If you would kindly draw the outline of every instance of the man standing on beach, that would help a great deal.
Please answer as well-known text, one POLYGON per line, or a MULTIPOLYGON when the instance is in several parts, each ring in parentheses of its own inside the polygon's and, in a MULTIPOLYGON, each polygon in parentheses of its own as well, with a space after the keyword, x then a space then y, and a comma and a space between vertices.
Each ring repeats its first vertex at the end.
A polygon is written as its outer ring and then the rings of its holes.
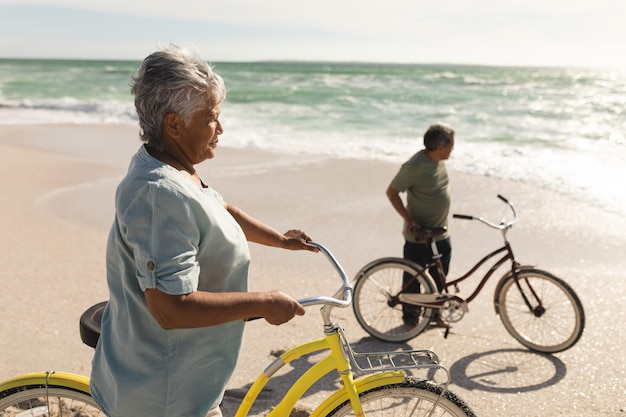
MULTIPOLYGON (((431 249, 424 240, 415 236, 414 229, 443 227, 447 229, 451 197, 448 174, 445 162, 449 157, 454 147, 454 130, 443 124, 433 124, 428 128, 423 139, 424 148, 415 154, 403 164, 387 189, 386 194, 392 205, 404 220, 403 234, 405 238, 404 258, 425 266, 433 257, 431 249), (407 202, 406 207, 399 195, 403 192, 407 192, 407 202)), ((445 274, 448 273, 451 256, 451 244, 448 230, 435 238, 445 274)), ((416 325, 419 318, 419 308, 403 306, 403 320, 406 325, 416 325)), ((440 278, 436 268, 431 268, 430 271, 440 291, 440 278)), ((409 292, 419 292, 419 284, 415 283, 409 292)), ((411 277, 405 274, 404 279, 405 284, 411 277)))

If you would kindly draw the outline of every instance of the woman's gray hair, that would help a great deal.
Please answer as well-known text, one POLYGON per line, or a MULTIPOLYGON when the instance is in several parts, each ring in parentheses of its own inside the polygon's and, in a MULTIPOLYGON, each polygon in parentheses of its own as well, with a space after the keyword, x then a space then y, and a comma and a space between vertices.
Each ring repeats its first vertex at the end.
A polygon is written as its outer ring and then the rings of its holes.
POLYGON ((426 149, 430 151, 436 149, 440 146, 444 147, 450 145, 454 138, 455 132, 452 128, 444 124, 440 123, 435 123, 437 124, 432 124, 424 134, 424 145, 426 149))
POLYGON ((164 118, 169 113, 176 113, 188 125, 193 114, 200 110, 206 110, 222 103, 226 97, 226 90, 223 80, 197 52, 192 53, 181 47, 174 45, 168 45, 146 57, 138 70, 136 75, 131 78, 131 91, 135 98, 135 106, 138 116, 141 131, 140 136, 142 141, 152 143, 162 150, 163 144, 161 138, 164 118))

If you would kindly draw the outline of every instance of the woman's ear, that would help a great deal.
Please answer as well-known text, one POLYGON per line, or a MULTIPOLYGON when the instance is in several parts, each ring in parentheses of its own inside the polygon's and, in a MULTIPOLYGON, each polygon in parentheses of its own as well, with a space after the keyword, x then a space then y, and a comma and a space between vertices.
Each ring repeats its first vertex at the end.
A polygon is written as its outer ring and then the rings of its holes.
POLYGON ((171 137, 175 137, 178 135, 178 131, 182 123, 182 121, 176 113, 171 112, 166 114, 164 118, 163 125, 164 133, 171 137))

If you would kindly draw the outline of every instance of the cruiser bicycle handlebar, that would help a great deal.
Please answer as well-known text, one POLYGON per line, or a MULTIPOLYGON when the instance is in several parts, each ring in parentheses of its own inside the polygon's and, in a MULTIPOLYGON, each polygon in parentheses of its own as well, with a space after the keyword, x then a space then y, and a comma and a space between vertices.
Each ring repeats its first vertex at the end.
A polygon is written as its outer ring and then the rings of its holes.
POLYGON ((516 210, 513 203, 503 196, 498 193, 497 197, 509 206, 513 214, 513 218, 510 222, 503 219, 499 224, 493 223, 479 216, 466 215, 462 214, 453 214, 453 218, 459 219, 470 220, 477 220, 481 222, 486 225, 495 229, 502 230, 507 229, 511 227, 516 223, 518 218, 516 210))

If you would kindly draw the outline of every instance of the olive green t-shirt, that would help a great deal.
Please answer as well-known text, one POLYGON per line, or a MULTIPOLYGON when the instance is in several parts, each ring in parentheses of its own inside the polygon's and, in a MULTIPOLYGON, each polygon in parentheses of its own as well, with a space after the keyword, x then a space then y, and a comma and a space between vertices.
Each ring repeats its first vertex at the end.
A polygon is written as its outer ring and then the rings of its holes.
MULTIPOLYGON (((451 198, 447 169, 444 161, 436 162, 429 158, 424 150, 421 150, 404 163, 392 181, 393 185, 401 192, 407 192, 407 210, 412 219, 422 227, 448 227, 448 217, 450 208, 451 198)), ((450 234, 446 232, 445 234, 438 236, 436 240, 447 238, 450 234)), ((407 240, 415 242, 415 237, 404 235, 407 240)))

